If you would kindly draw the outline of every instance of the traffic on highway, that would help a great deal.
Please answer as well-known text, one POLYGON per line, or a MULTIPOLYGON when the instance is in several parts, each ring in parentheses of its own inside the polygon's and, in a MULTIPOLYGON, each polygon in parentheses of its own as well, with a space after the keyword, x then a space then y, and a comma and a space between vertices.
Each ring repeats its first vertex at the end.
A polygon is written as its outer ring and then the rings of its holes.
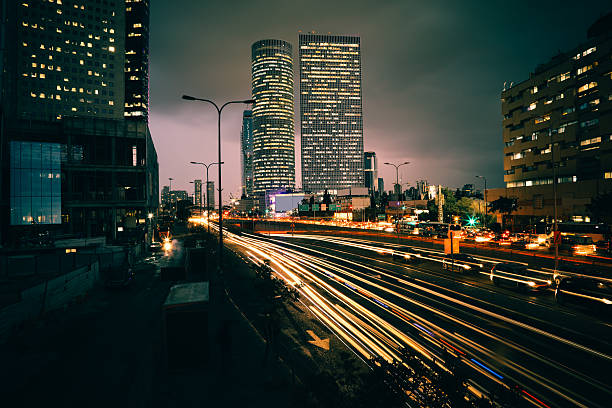
POLYGON ((403 361, 406 348, 422 362, 446 370, 463 370, 469 391, 476 398, 485 398, 503 407, 502 395, 511 394, 529 406, 551 407, 555 406, 606 407, 612 394, 609 377, 612 367, 612 327, 609 310, 612 306, 612 281, 606 278, 587 276, 576 271, 548 270, 489 256, 474 256, 458 253, 450 256, 439 250, 406 245, 334 236, 298 234, 252 234, 242 231, 238 233, 224 232, 229 247, 254 264, 269 263, 275 274, 300 292, 302 301, 314 316, 340 339, 352 351, 370 365, 381 359, 391 362, 403 361))

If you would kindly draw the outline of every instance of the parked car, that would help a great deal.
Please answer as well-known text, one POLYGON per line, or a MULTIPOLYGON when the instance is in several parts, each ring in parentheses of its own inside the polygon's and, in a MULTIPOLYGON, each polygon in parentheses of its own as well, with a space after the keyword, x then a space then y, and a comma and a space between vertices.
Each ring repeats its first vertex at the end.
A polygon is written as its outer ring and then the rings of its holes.
POLYGON ((483 263, 479 261, 470 255, 463 253, 458 253, 451 255, 446 255, 443 260, 443 269, 448 270, 463 272, 464 271, 478 271, 484 267, 483 263))
POLYGON ((555 301, 560 304, 571 303, 580 305, 594 310, 598 312, 606 312, 609 316, 612 312, 612 282, 591 278, 575 277, 563 277, 555 291, 555 301))
POLYGON ((496 285, 505 284, 525 290, 538 290, 547 289, 551 284, 550 276, 544 273, 539 273, 529 269, 527 266, 517 263, 500 263, 493 266, 491 270, 490 277, 491 281, 496 285))

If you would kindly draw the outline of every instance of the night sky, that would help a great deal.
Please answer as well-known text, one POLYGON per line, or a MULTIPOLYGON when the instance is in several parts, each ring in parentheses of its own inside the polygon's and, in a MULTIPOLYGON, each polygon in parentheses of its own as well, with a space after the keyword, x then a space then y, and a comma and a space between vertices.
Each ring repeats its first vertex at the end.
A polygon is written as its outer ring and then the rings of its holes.
MULTIPOLYGON (((294 45, 294 77, 297 97, 299 83, 297 49, 298 31, 361 36, 364 115, 364 146, 366 151, 375 151, 379 161, 379 177, 384 177, 386 190, 392 188, 396 171, 382 162, 411 161, 399 171, 402 182, 414 183, 419 178, 456 188, 471 182, 482 188, 475 174, 487 175, 489 187, 503 187, 503 177, 500 94, 505 81, 517 83, 526 80, 537 64, 545 62, 559 51, 568 51, 586 40, 586 30, 598 17, 612 10, 612 1, 467 1, 366 1, 287 1, 174 0, 151 2, 150 126, 158 154, 160 169, 160 189, 173 176, 173 189, 193 190, 190 180, 202 177, 202 166, 188 165, 189 161, 214 162, 217 158, 217 118, 213 106, 179 99, 183 93, 222 102, 251 97, 250 59, 252 42, 268 38, 283 39, 294 45)), ((236 105, 224 110, 222 126, 223 174, 224 198, 240 196, 239 134, 243 107, 236 105)), ((298 97, 295 103, 296 183, 301 186, 300 163, 299 101, 298 97)), ((216 170, 211 170, 211 179, 216 181, 216 170)))

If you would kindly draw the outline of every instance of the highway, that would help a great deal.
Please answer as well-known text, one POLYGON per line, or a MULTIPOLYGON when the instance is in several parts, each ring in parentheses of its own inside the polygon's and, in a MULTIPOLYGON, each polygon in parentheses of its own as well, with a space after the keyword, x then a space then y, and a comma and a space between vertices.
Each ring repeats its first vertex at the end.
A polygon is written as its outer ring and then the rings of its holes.
MULTIPOLYGON (((277 275, 300 291, 302 300, 317 318, 339 337, 350 349, 366 361, 378 356, 388 361, 401 360, 403 348, 411 349, 424 363, 447 368, 449 358, 460 361, 469 379, 469 389, 475 395, 489 395, 503 389, 513 389, 526 406, 557 407, 573 406, 588 407, 608 407, 612 392, 609 378, 612 368, 612 324, 586 311, 555 304, 551 290, 534 293, 525 293, 511 288, 494 286, 487 275, 475 267, 459 272, 442 269, 441 254, 433 250, 415 252, 408 247, 385 243, 318 235, 296 235, 282 234, 266 236, 245 233, 237 234, 226 232, 226 244, 254 263, 261 263, 267 259, 277 275), (405 263, 408 257, 419 263, 405 263)), ((484 266, 502 261, 492 258, 478 258, 484 266)))

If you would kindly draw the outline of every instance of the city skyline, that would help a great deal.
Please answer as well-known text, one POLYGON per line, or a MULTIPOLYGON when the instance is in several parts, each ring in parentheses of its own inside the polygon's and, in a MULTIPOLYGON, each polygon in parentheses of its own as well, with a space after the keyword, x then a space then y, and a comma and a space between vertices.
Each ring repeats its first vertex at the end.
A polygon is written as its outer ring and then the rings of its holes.
MULTIPOLYGON (((496 5, 482 6, 479 2, 406 5, 395 2, 375 6, 367 2, 326 4, 327 14, 316 13, 318 2, 298 14, 295 7, 279 3, 275 14, 267 15, 254 5, 246 3, 230 10, 223 4, 208 5, 206 10, 191 2, 172 6, 161 4, 151 11, 152 25, 158 33, 151 41, 152 134, 160 147, 160 179, 174 176, 181 187, 197 176, 195 168, 186 169, 182 163, 192 160, 215 161, 216 114, 210 108, 185 103, 179 99, 182 93, 190 93, 220 101, 249 98, 251 85, 249 46, 261 38, 278 38, 296 44, 299 30, 360 35, 362 40, 365 150, 376 151, 380 162, 406 160, 413 163, 400 171, 401 180, 428 179, 430 183, 458 186, 475 181, 476 174, 490 174, 490 187, 502 187, 503 179, 500 94, 504 83, 524 81, 533 68, 556 51, 571 49, 584 41, 586 28, 610 7, 607 2, 589 2, 589 7, 571 4, 564 7, 520 3, 511 11, 496 5), (206 39, 227 24, 229 14, 245 21, 226 32, 223 46, 211 40, 190 44, 186 40, 194 34, 206 39), (204 157, 186 157, 180 150, 182 143, 191 147, 204 157), (573 21, 561 30, 552 21, 573 21), (424 36, 430 39, 426 45, 421 40, 424 36), (195 23, 203 18, 207 24, 195 23)), ((240 195, 239 139, 242 109, 235 107, 224 110, 222 127, 225 197, 240 195)), ((378 173, 390 186, 395 178, 394 170, 383 166, 378 173)), ((296 175, 300 181, 300 151, 296 148, 296 175)), ((296 122, 296 144, 300 143, 299 126, 296 122)), ((296 102, 294 118, 298 118, 299 106, 296 102)))

